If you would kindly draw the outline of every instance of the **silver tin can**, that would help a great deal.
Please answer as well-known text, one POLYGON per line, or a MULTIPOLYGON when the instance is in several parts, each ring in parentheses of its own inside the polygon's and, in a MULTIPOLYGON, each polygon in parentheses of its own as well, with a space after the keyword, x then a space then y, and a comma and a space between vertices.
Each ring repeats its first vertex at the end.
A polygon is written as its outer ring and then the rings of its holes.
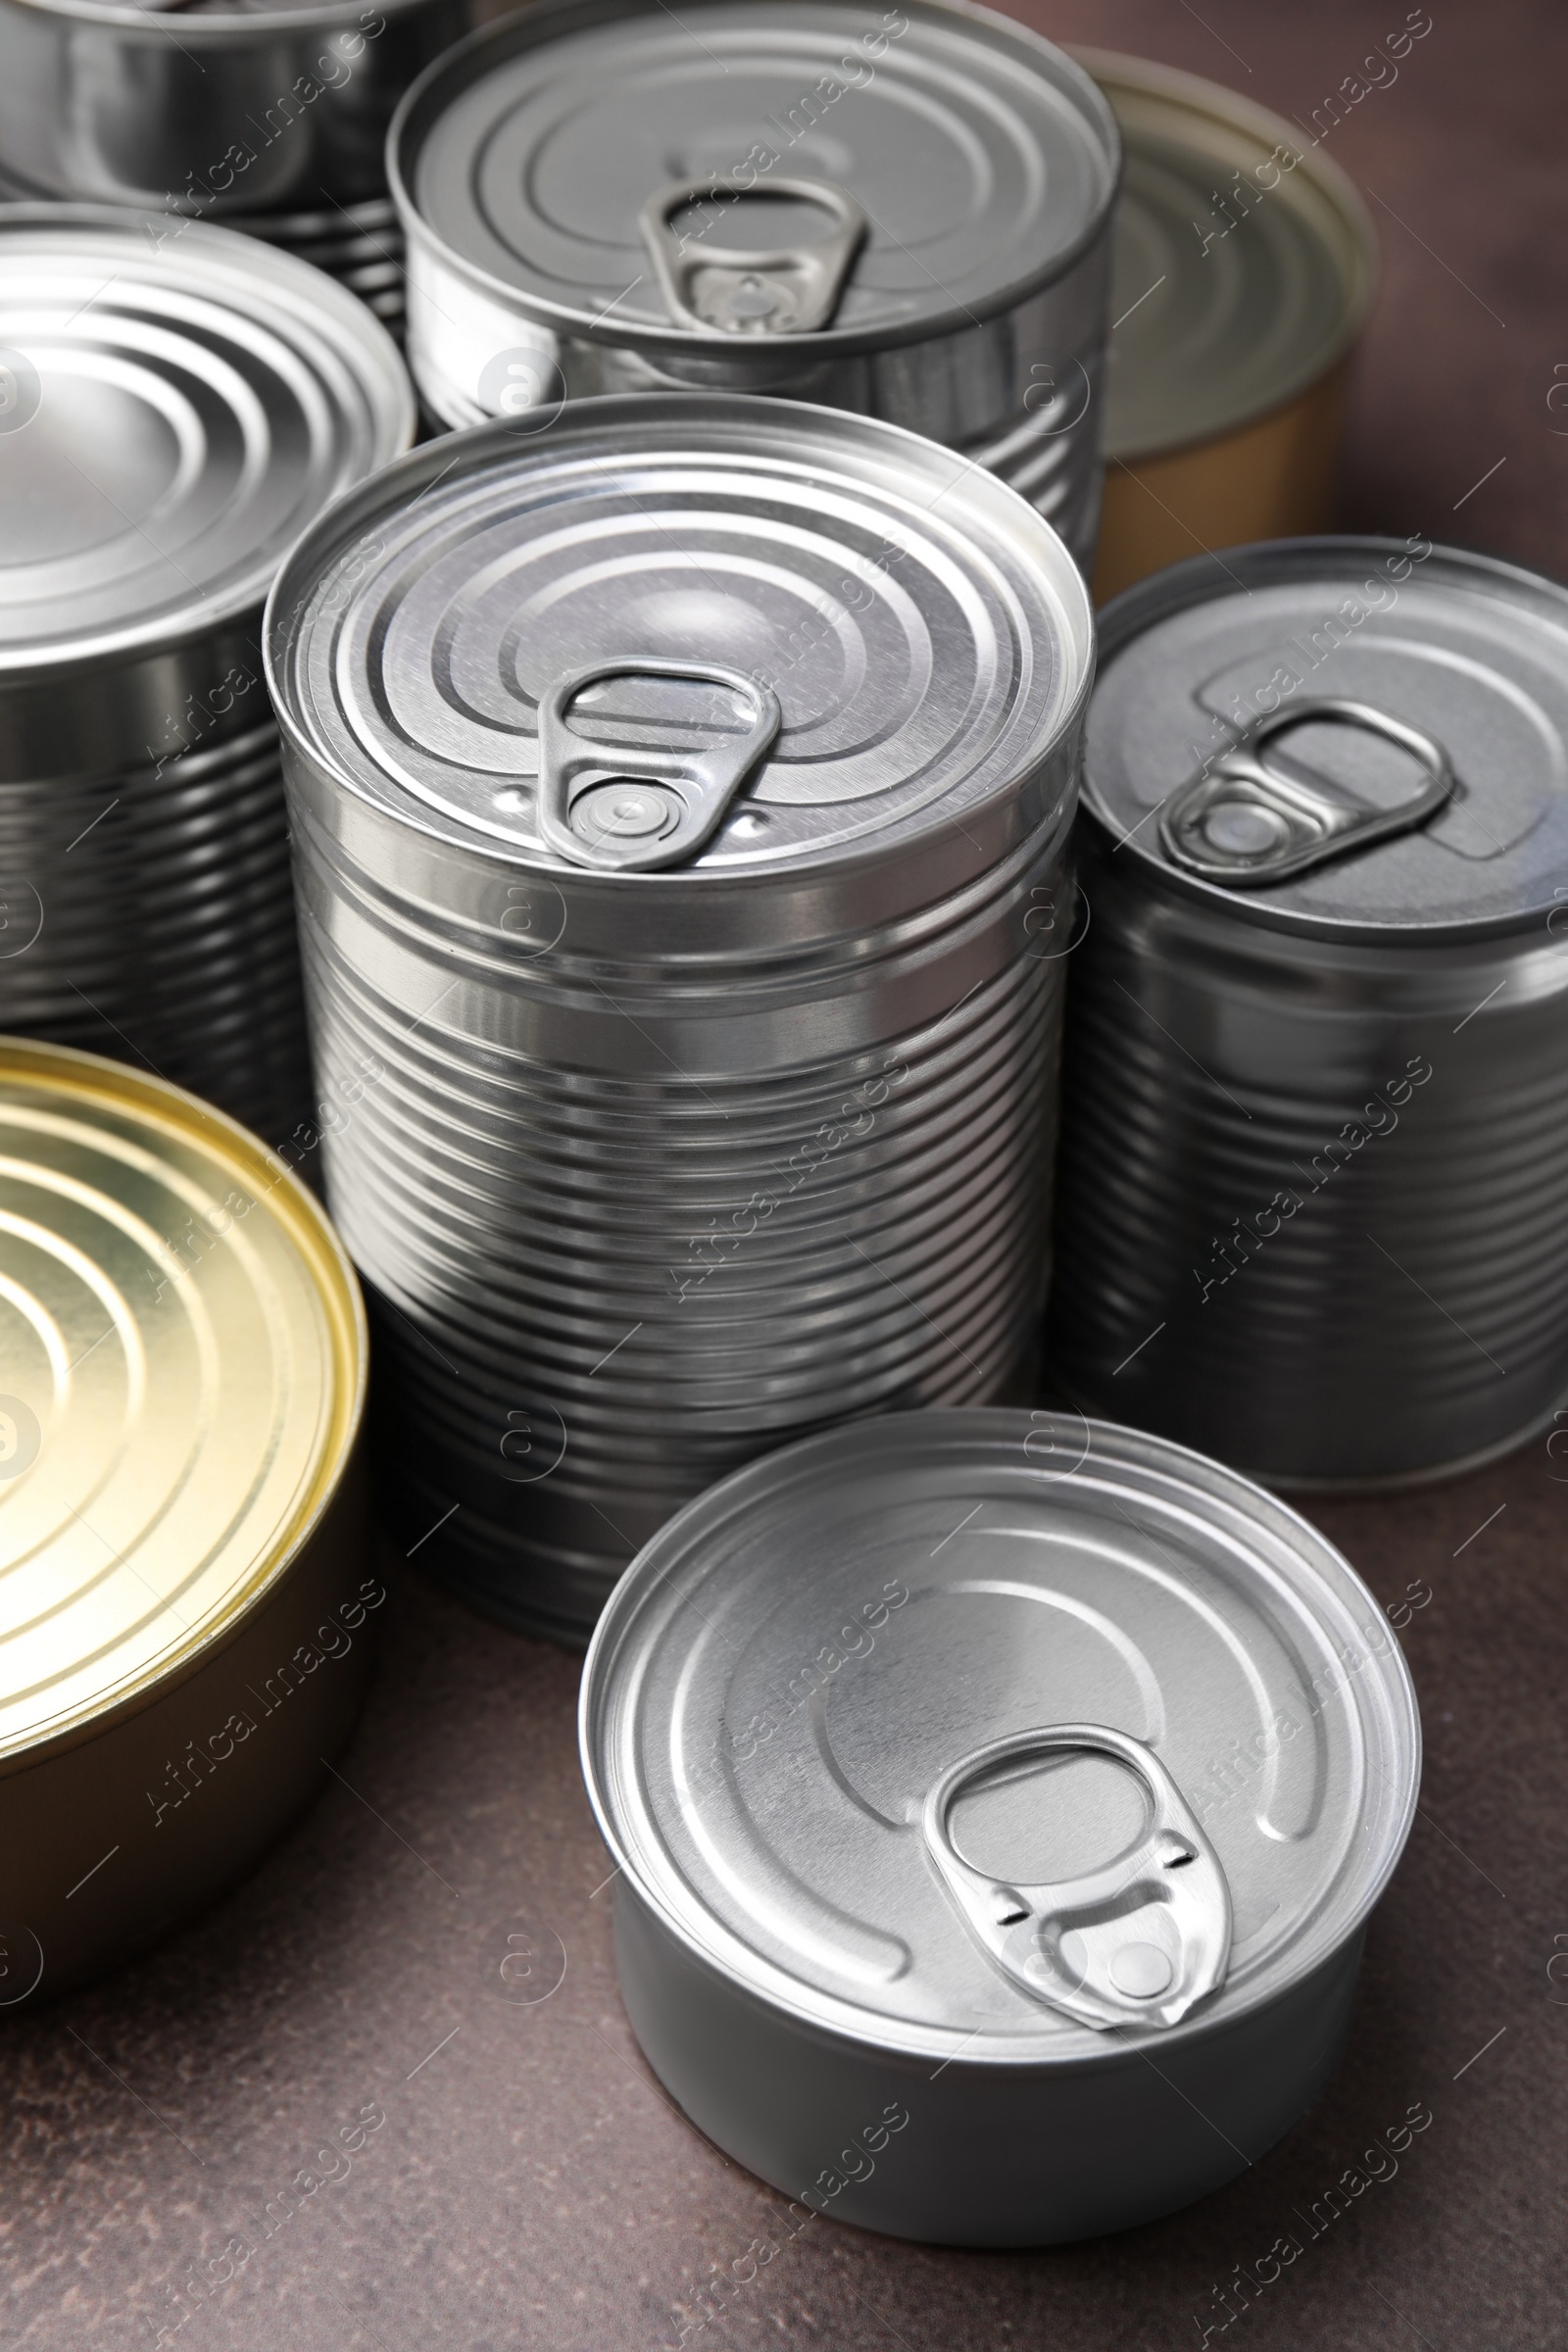
POLYGON ((0 208, 0 1027, 142 1062, 279 1142, 309 1108, 310 1086, 276 732, 268 704, 259 633, 265 597, 288 546, 330 501, 409 444, 413 398, 395 347, 364 308, 316 270, 220 230, 194 225, 172 253, 148 242, 149 218, 94 207, 0 208))
POLYGON ((1534 574, 1419 539, 1277 541, 1170 569, 1119 599, 1102 616, 1102 669, 1087 735, 1081 875, 1092 912, 1072 961, 1063 1152, 1049 1356, 1066 1394, 1283 1484, 1382 1482, 1452 1471, 1518 1444, 1568 1393, 1568 593, 1534 574))
POLYGON ((377 5, 288 6, 268 0, 156 0, 152 8, 112 0, 0 0, 0 48, 8 69, 0 83, 0 156, 10 189, 20 200, 88 200, 175 216, 150 234, 168 242, 191 220, 252 231, 337 275, 387 318, 402 309, 402 244, 384 177, 384 136, 399 97, 430 61, 478 20, 467 0, 387 0, 377 5))
POLYGON ((608 1604, 584 1668, 579 1726, 587 1789, 613 1861, 619 1983, 633 2029, 657 2076, 703 2132, 805 2209, 896 2235, 961 2245, 1042 2245, 1126 2228, 1191 2202, 1259 2159, 1322 2090, 1344 2035, 1366 1922, 1397 1861, 1415 1813, 1421 1734, 1409 1673, 1376 1601, 1333 1546, 1286 1507, 1217 1465, 1161 1441, 1074 1415, 993 1411, 907 1413, 815 1438, 739 1471, 683 1510, 641 1554, 608 1604))
POLYGON ((1093 652, 1084 583, 1050 526, 983 469, 875 421, 739 396, 648 395, 572 404, 534 440, 494 425, 425 447, 323 518, 279 576, 269 624, 269 672, 282 722, 318 1078, 364 1095, 353 1123, 326 1142, 328 1198, 373 1297, 389 1468, 417 1555, 502 1617, 580 1639, 629 1557, 677 1506, 732 1465, 811 1427, 903 1402, 991 1401, 1025 1348, 1041 1277, 1062 971, 1035 935, 1061 886, 1093 652))
POLYGON ((743 0, 671 12, 647 0, 573 0, 532 9, 458 46, 409 92, 389 139, 389 173, 408 240, 410 362, 427 409, 450 427, 581 394, 682 387, 794 397, 892 420, 963 452, 999 472, 1045 514, 1084 564, 1093 555, 1101 487, 1100 433, 1111 214, 1120 161, 1114 120, 1097 86, 1060 51, 1000 15, 924 0, 883 11, 810 0, 760 10, 743 0))

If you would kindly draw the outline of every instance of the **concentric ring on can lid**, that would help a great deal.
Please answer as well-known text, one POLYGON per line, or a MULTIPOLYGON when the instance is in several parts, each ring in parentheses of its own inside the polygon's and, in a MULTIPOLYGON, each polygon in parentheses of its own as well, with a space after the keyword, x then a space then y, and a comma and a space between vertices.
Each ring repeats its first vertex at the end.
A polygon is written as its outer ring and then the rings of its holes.
POLYGON ((816 242, 824 232, 819 206, 768 195, 770 178, 811 179, 848 194, 868 216, 867 232, 828 324, 760 341, 846 350, 927 335, 938 321, 963 327, 1052 279, 1098 230, 1118 171, 1115 123, 1093 82, 1057 49, 1000 14, 917 0, 886 12, 798 0, 762 12, 742 3, 664 9, 572 4, 536 10, 471 36, 432 67, 406 96, 389 139, 389 173, 408 228, 543 321, 623 344, 703 345, 713 331, 673 318, 638 225, 643 207, 673 185, 717 177, 736 199, 677 223, 690 251, 816 242))
MULTIPOLYGON (((913 1412, 833 1431, 744 1468, 685 1508, 647 1545, 612 1594, 584 1667, 580 1719, 583 1767, 600 1827, 633 1895, 716 1971, 796 2017, 886 2049, 1006 2064, 1079 2060, 1103 2041, 995 1963, 931 1859, 927 1830, 934 1792, 989 1743, 1063 1726, 1096 1726, 1152 1751, 1223 1870, 1232 1917, 1226 1981, 1161 2036, 1168 2041, 1267 2003, 1351 1941, 1383 1889, 1413 1822, 1420 1729, 1408 1671, 1376 1600, 1328 1542, 1274 1498, 1219 1466, 1166 1442, 1070 1414, 913 1412)), ((1073 1882, 1137 1851, 1149 1829, 1147 1782, 1087 1741, 1077 1752, 1043 1752, 966 1789, 949 1823, 961 1861, 1013 1886, 1073 1882)), ((1110 1967, 1117 1995, 1135 2000, 1164 1989, 1164 1957, 1135 1942, 1110 1967)))
POLYGON ((498 422, 419 450, 336 509, 298 548, 277 584, 268 622, 269 679, 282 722, 307 754, 364 797, 447 839, 560 870, 561 854, 541 846, 539 706, 566 676, 626 665, 583 689, 568 723, 607 744, 606 774, 616 778, 615 756, 703 748, 710 759, 765 743, 711 838, 688 862, 700 873, 812 861, 925 832, 1015 787, 1075 721, 1092 673, 1088 594, 1061 541, 1034 510, 982 467, 891 425, 798 404, 731 395, 647 395, 570 403, 546 433, 519 437, 498 422), (678 674, 708 661, 756 683, 783 713, 776 737, 759 730, 742 695, 718 681, 678 674))
POLYGON ((1129 856, 1182 889, 1222 896, 1237 915, 1277 926, 1369 933, 1539 927, 1568 891, 1568 590, 1517 566, 1414 537, 1409 542, 1334 536, 1263 543, 1174 566, 1126 592, 1101 614, 1101 664, 1085 735, 1084 802, 1129 856), (1267 724, 1269 768, 1348 811, 1388 812, 1417 801, 1426 776, 1421 759, 1390 739, 1396 728, 1418 731, 1446 756, 1457 783, 1434 814, 1387 838, 1348 839, 1346 851, 1263 887, 1229 887, 1182 869, 1162 845, 1159 811, 1233 744, 1267 724), (1322 713, 1283 726, 1294 704, 1359 704, 1372 722, 1358 725, 1322 713))
POLYGON ((353 1447, 363 1410, 368 1342, 358 1284, 337 1237, 311 1197, 244 1129, 174 1087, 92 1054, 0 1038, 0 1759, 33 1751, 128 1707, 190 1667, 270 1592, 321 1520, 353 1447))
POLYGON ((407 447, 415 425, 412 393, 394 344, 365 307, 318 271, 255 240, 209 225, 93 206, 21 205, 0 208, 0 679, 17 682, 172 643, 258 610, 289 546, 329 502, 407 447))

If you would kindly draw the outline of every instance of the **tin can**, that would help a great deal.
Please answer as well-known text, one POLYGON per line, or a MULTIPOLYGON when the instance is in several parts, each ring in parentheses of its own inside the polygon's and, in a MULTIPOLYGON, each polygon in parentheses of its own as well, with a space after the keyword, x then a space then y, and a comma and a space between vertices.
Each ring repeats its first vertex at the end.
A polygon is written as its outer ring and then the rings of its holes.
POLYGON ((1528 571, 1418 539, 1278 542, 1173 568, 1118 600, 1102 616, 1102 667, 1087 733, 1081 877, 1093 913, 1073 959, 1052 1364, 1071 1395, 1281 1483, 1374 1483, 1446 1473, 1510 1449, 1568 1396, 1568 953, 1561 903, 1568 886, 1568 594, 1528 571))
POLYGON ((1212 83, 1159 65, 1097 50, 1073 49, 1112 106, 1124 147, 1124 175, 1116 214, 1110 318, 1115 323, 1106 392, 1106 476, 1094 592, 1102 603, 1152 570, 1222 546, 1329 528, 1347 372, 1375 293, 1378 260, 1373 221, 1352 182, 1302 128, 1212 83))
POLYGON ((383 139, 397 101, 417 73, 478 19, 466 0, 386 0, 384 5, 295 6, 279 0, 207 0, 152 10, 124 0, 0 0, 0 47, 9 68, 0 87, 0 157, 16 200, 87 200, 172 216, 144 233, 160 246, 175 242, 191 220, 250 231, 339 276, 389 321, 402 314, 402 243, 384 177, 383 139))
POLYGON ((681 387, 793 397, 889 419, 961 451, 998 471, 1044 513, 1086 565, 1093 552, 1101 484, 1100 414, 1117 141, 1109 111, 1092 81, 1058 50, 1001 15, 925 0, 886 10, 804 0, 761 11, 742 0, 673 14, 651 0, 571 0, 531 9, 459 45, 408 93, 389 138, 389 175, 408 240, 410 362, 426 407, 444 425, 460 426, 586 394, 681 387))
POLYGON ((395 347, 360 305, 316 270, 220 230, 192 225, 175 249, 155 250, 145 218, 94 207, 0 208, 0 1026, 143 1062, 279 1141, 308 1112, 311 1097, 277 743, 263 675, 259 626, 266 593, 289 544, 329 501, 409 444, 413 398, 395 347))
POLYGON ((368 1568, 357 1452, 368 1355, 363 1308, 350 1263, 316 1201, 245 1131, 177 1089, 94 1055, 0 1038, 0 1532, 3 1695, 0 1699, 0 2012, 51 1997, 123 1960, 183 1922, 242 1874, 315 1792, 358 1707, 379 1585, 368 1568))
POLYGON ((1063 965, 1044 926, 1061 891, 1093 642, 1088 592, 1042 517, 983 469, 880 422, 741 396, 645 395, 571 404, 535 439, 495 424, 421 449, 323 517, 280 574, 269 620, 269 670, 282 724, 320 1088, 375 1077, 353 1127, 326 1140, 327 1196, 371 1294, 398 1523, 425 1563, 510 1621, 579 1640, 637 1545, 714 1475, 796 1433, 903 1401, 991 1401, 1027 1346, 1041 1276, 1063 965))
POLYGON ((1182 1447, 1077 1415, 991 1411, 906 1413, 819 1436, 741 1469, 685 1508, 641 1553, 608 1603, 586 1661, 579 1713, 583 1775, 615 1870, 615 1942, 623 2002, 649 2063, 692 2123, 794 2205, 895 2235, 956 2245, 1037 2246, 1131 2227, 1192 2201, 1249 2167, 1291 2128, 1325 2085, 1348 2021, 1364 1932, 1414 1820, 1421 1732, 1407 1668, 1376 1600, 1327 1540, 1263 1492, 1182 1447))

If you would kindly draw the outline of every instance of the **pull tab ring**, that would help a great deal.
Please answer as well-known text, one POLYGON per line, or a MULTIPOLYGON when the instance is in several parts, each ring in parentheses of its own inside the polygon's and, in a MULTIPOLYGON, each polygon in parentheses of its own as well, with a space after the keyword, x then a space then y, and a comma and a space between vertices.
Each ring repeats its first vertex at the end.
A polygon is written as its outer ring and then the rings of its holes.
POLYGON ((1080 1723, 1027 1731, 992 1742, 955 1764, 934 1784, 923 1808, 922 1827, 928 1852, 976 1938, 1014 1984, 1044 2004, 1099 2032, 1129 2026, 1170 2028, 1225 1981, 1232 1938, 1231 1897, 1222 1866, 1168 1772, 1146 1742, 1107 1727, 1080 1723), (1151 1805, 1152 1825, 1140 1846, 1103 1867, 1068 1881, 1025 1884, 1003 1882, 969 1864, 955 1848, 948 1823, 961 1791, 1011 1761, 1065 1750, 1100 1751, 1129 1767, 1142 1782, 1151 1805))
POLYGON ((541 699, 537 715, 540 767, 538 818, 542 840, 568 862, 605 871, 645 871, 670 867, 694 856, 711 836, 740 788, 771 746, 782 724, 781 707, 772 689, 746 673, 723 665, 654 657, 626 656, 592 663, 558 680, 541 699), (607 744, 566 725, 566 710, 584 688, 604 678, 628 674, 718 684, 738 697, 752 713, 750 728, 740 741, 706 752, 607 744))
POLYGON ((1158 829, 1167 856, 1178 865, 1205 879, 1239 889, 1261 887, 1420 825, 1450 798, 1457 782, 1447 751, 1435 738, 1369 705, 1342 699, 1321 699, 1287 705, 1257 722, 1166 801, 1158 829), (1415 758, 1427 771, 1427 781, 1416 794, 1390 810, 1375 810, 1337 799, 1267 764, 1262 748, 1279 732, 1315 719, 1334 719, 1382 737, 1415 758), (1215 823, 1229 817, 1229 842, 1215 823))
POLYGON ((649 199, 639 215, 639 226, 671 318, 688 326, 734 336, 796 333, 817 329, 831 322, 852 265, 868 230, 868 218, 856 200, 833 183, 803 177, 768 178, 765 195, 805 199, 831 214, 836 225, 826 238, 808 244, 764 249, 713 248, 676 238, 669 223, 684 206, 726 195, 731 201, 755 191, 712 174, 709 178, 669 183, 649 199))

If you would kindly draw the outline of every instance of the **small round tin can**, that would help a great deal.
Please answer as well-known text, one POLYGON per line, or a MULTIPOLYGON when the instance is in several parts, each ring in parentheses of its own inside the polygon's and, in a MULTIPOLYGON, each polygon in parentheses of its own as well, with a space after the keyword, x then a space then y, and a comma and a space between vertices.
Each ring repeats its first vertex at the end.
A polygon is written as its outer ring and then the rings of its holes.
POLYGON ((792 397, 889 419, 960 451, 997 470, 1047 515, 1086 566, 1093 552, 1101 487, 1100 415, 1117 142, 1108 108, 1089 77, 1057 49, 999 14, 924 0, 883 10, 821 0, 786 0, 764 11, 739 0, 672 12, 649 0, 573 0, 530 9, 454 48, 407 95, 390 133, 388 171, 408 240, 410 363, 429 413, 449 427, 530 411, 565 396, 678 387, 792 397))
POLYGON ((311 1095, 276 731, 264 679, 259 628, 266 594, 289 545, 330 501, 409 445, 413 397, 396 349, 365 308, 317 270, 222 230, 193 225, 174 250, 148 240, 149 220, 104 207, 0 207, 0 1027, 140 1061, 281 1143, 308 1112, 311 1095))
POLYGON ((359 1287, 339 1243, 314 1200, 246 1131, 173 1087, 91 1054, 0 1038, 0 2014, 54 1995, 123 1960, 181 1923, 242 1874, 310 1798, 356 1714, 380 1586, 368 1569, 356 1455, 368 1348, 359 1287))
POLYGON ((325 1138, 327 1196, 370 1293, 395 1507, 420 1560, 506 1619, 580 1640, 626 1560, 677 1506, 738 1461, 827 1422, 906 1402, 994 1402, 1032 1342, 1041 1293, 1064 960, 1054 947, 1093 648, 1084 580, 1044 519, 986 470, 879 421, 738 395, 647 395, 572 403, 536 435, 495 424, 422 448, 322 517, 281 573, 269 615, 269 671, 283 729, 317 1067, 323 1095, 369 1064, 383 1072, 351 1127, 325 1138))
POLYGON ((390 323, 402 316, 403 245, 384 177, 384 136, 399 97, 420 71, 478 19, 466 0, 329 0, 327 5, 298 5, 286 0, 0 0, 0 43, 9 69, 0 87, 0 157, 9 192, 19 201, 92 201, 167 216, 140 233, 162 249, 180 251, 190 222, 252 232, 335 275, 390 323))
POLYGON ((1102 668, 1087 729, 1080 872, 1092 914, 1073 957, 1050 1365, 1070 1396, 1220 1456, 1269 1483, 1372 1483, 1448 1473, 1520 1444, 1568 1395, 1568 593, 1533 573, 1429 543, 1329 538, 1263 545, 1176 567, 1133 589, 1102 615, 1102 668))
POLYGON ((1105 432, 1106 472, 1094 592, 1102 603, 1152 570, 1220 546, 1325 530, 1330 524, 1346 373, 1376 291, 1377 246, 1371 219, 1355 187, 1310 133, 1217 85, 1163 66, 1096 50, 1073 49, 1115 112, 1125 164, 1115 219, 1105 432))
POLYGON ((615 1866, 615 1948, 626 2012, 656 2075, 703 2132, 804 2208, 896 2235, 956 2245, 1039 2246, 1144 2223, 1204 2194, 1260 2158, 1322 2090, 1346 2030, 1366 1923, 1398 1859, 1416 1808, 1421 1735, 1410 1676, 1377 1602, 1333 1546, 1282 1504, 1200 1455, 1081 1415, 992 1411, 904 1413, 812 1439, 742 1469, 684 1509, 642 1552, 607 1605, 584 1668, 579 1736, 588 1792, 615 1866))

